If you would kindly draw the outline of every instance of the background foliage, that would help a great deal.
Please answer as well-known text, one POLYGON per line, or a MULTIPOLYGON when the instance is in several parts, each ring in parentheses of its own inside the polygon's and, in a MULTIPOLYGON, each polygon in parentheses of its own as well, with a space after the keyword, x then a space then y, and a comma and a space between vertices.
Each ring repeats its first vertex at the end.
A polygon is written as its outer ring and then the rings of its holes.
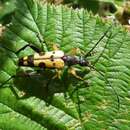
MULTIPOLYGON (((28 47, 17 55, 9 50, 11 50, 15 52, 30 42, 41 49, 41 44, 38 38, 38 33, 46 43, 42 43, 51 51, 53 43, 59 45, 61 50, 63 50, 66 54, 70 54, 72 48, 79 48, 83 53, 87 53, 94 45, 104 33, 113 23, 104 21, 99 17, 94 16, 83 9, 75 10, 62 5, 58 6, 47 4, 42 5, 36 1, 28 0, 18 0, 16 5, 14 7, 15 14, 10 24, 5 30, 1 38, 0 59, 0 83, 3 83, 10 77, 17 74, 17 76, 0 88, 0 128, 6 130, 10 129, 14 130, 38 130, 42 129, 55 130, 67 130, 65 129, 73 130, 77 129, 94 130, 92 129, 99 130, 104 129, 117 130, 122 129, 129 130, 130 126, 129 97, 130 99, 129 90, 130 63, 129 54, 130 54, 129 35, 119 24, 113 25, 107 34, 94 50, 91 56, 87 57, 92 63, 96 69, 104 74, 104 77, 94 70, 87 67, 74 66, 78 69, 78 74, 84 78, 89 84, 87 84, 75 78, 66 72, 66 67, 63 71, 63 75, 61 79, 51 79, 55 74, 55 70, 44 70, 40 76, 26 77, 19 77, 20 73, 26 71, 25 68, 19 68, 17 65, 18 58, 24 56, 29 55, 34 53, 34 51, 28 47), (117 97, 113 91, 112 87, 114 87, 120 99, 120 109, 118 109, 118 104, 117 97), (46 87, 50 79, 51 80, 47 91, 46 87), (72 94, 72 91, 78 88, 78 91, 72 94), (15 94, 12 87, 16 90, 18 95, 15 94), (81 113, 79 113, 79 105, 81 109, 81 113), (105 81, 109 79, 109 83, 105 81), (77 92, 79 99, 77 99, 77 92), (97 60, 96 64, 93 63, 97 60), (78 100, 80 101, 78 106, 78 100), (80 114, 81 118, 78 118, 80 114), (16 97, 19 96, 19 99, 16 97)), ((28 68, 27 70, 34 71, 36 69, 28 68)), ((76 55, 83 55, 82 52, 76 55)), ((3 15, 2 17, 7 15, 3 15)))

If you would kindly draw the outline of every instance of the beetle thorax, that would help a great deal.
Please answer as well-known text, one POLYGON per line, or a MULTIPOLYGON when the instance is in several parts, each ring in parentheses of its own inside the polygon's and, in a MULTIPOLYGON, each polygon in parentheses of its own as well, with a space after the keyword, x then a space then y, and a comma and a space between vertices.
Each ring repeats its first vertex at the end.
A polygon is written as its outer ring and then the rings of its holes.
POLYGON ((87 60, 82 57, 74 56, 70 56, 66 55, 61 58, 64 60, 65 64, 69 65, 69 66, 78 64, 82 66, 87 66, 89 63, 87 60))

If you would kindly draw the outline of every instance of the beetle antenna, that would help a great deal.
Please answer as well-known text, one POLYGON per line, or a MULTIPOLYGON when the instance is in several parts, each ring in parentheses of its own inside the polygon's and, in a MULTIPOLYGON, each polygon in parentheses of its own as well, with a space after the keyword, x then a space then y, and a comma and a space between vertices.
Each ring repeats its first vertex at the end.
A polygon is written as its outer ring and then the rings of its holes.
POLYGON ((105 75, 100 71, 97 70, 94 66, 88 65, 88 67, 89 67, 96 71, 103 77, 104 77, 104 80, 107 81, 105 82, 109 84, 109 85, 113 90, 113 91, 117 98, 118 104, 118 111, 120 108, 120 101, 119 96, 117 92, 113 86, 111 84, 107 78, 105 78, 105 75))
POLYGON ((110 35, 109 35, 105 45, 103 50, 98 57, 93 63, 93 66, 95 66, 95 65, 98 61, 99 59, 103 54, 106 48, 108 43, 109 43, 109 39, 111 38, 112 34, 111 32, 110 35))
POLYGON ((100 42, 106 35, 112 27, 112 26, 113 25, 109 26, 105 33, 103 34, 94 46, 90 49, 88 53, 84 56, 85 58, 89 56, 90 54, 100 42))

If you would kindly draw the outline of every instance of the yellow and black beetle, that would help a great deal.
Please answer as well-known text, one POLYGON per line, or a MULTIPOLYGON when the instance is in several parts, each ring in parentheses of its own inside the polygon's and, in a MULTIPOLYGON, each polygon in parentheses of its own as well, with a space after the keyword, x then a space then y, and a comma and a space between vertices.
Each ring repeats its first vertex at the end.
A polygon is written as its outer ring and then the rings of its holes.
MULTIPOLYGON (((29 44, 23 47, 15 53, 17 54, 18 53, 24 49, 29 46, 30 47, 36 52, 32 55, 27 56, 23 57, 18 60, 18 66, 37 67, 41 68, 56 69, 62 69, 66 66, 70 66, 78 64, 78 65, 83 66, 87 66, 91 68, 96 70, 97 71, 90 63, 86 58, 87 58, 98 44, 105 36, 112 26, 110 26, 104 34, 98 41, 91 49, 87 54, 82 57, 80 56, 73 56, 67 55, 61 50, 57 50, 46 52, 44 53, 37 48, 33 45, 29 44)), ((79 76, 77 75, 75 71, 71 71, 73 75, 79 79, 84 80, 79 76)), ((118 103, 119 105, 119 99, 118 95, 113 87, 110 85, 114 91, 114 92, 117 96, 118 103)), ((13 76, 10 78, 1 85, 2 86, 10 80, 13 76)), ((104 75, 102 73, 98 71, 100 75, 101 74, 104 78, 104 75)), ((105 81, 109 83, 109 82, 106 78, 105 81)))
POLYGON ((44 68, 50 68, 63 69, 65 65, 71 66, 74 65, 79 64, 81 66, 88 66, 89 62, 81 57, 75 56, 73 56, 65 55, 64 52, 60 50, 55 50, 57 51, 52 51, 44 53, 35 53, 34 55, 30 55, 19 59, 18 65, 21 66, 37 67, 44 68))

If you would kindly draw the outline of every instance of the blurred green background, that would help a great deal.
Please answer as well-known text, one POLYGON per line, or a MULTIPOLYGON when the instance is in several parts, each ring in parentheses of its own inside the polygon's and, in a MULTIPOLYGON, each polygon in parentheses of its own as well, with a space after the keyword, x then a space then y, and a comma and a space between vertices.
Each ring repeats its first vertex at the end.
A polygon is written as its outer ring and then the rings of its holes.
MULTIPOLYGON (((99 15, 104 17, 109 16, 116 16, 117 20, 118 20, 122 23, 120 24, 129 24, 127 23, 129 22, 124 22, 124 19, 126 19, 126 21, 128 21, 130 15, 129 14, 129 1, 125 0, 40 0, 40 2, 45 3, 47 2, 52 3, 56 5, 63 4, 67 5, 68 7, 79 8, 84 8, 90 11, 94 14, 99 14, 99 15), (124 13, 125 11, 125 15, 124 13), (124 15, 126 16, 123 16, 124 15)), ((15 9, 15 4, 16 0, 0 0, 0 24, 5 25, 10 23, 11 19, 15 9)))

